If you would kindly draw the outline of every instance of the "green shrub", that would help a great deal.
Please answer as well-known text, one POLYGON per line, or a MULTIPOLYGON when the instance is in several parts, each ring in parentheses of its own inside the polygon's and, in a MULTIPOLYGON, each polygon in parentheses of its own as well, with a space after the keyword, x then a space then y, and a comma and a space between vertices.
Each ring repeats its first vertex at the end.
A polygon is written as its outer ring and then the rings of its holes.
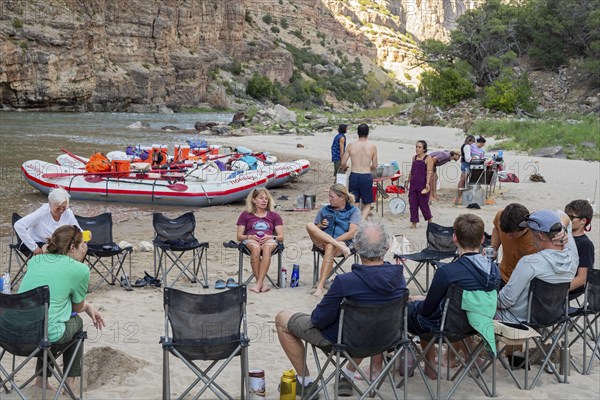
POLYGON ((535 110, 536 104, 531 98, 532 93, 530 84, 527 74, 523 74, 520 76, 515 76, 511 69, 505 69, 499 77, 490 85, 484 89, 485 95, 483 101, 485 107, 508 113, 513 113, 519 108, 529 111, 535 110))
POLYGON ((287 20, 288 19, 282 18, 281 17, 280 24, 283 29, 287 29, 289 26, 289 24, 287 20))
POLYGON ((289 32, 298 38, 298 39, 303 40, 304 40, 304 37, 301 30, 299 29, 295 29, 297 30, 293 30, 289 32))
POLYGON ((247 84, 246 89, 246 94, 254 98, 259 99, 271 98, 273 91, 273 85, 269 78, 265 76, 254 74, 247 84))
POLYGON ((252 24, 253 22, 251 14, 248 10, 246 10, 245 17, 245 22, 249 23, 247 24, 252 24))
POLYGON ((267 14, 263 16, 262 19, 263 22, 270 25, 273 21, 273 17, 269 14, 267 14))
POLYGON ((443 106, 453 106, 462 100, 475 96, 475 86, 468 72, 468 68, 461 62, 445 67, 443 67, 438 70, 426 71, 421 74, 421 83, 418 90, 424 95, 430 98, 432 104, 443 106))
POLYGON ((17 18, 15 18, 12 24, 15 29, 18 29, 23 27, 23 21, 21 19, 17 18))
POLYGON ((276 33, 280 33, 280 31, 279 27, 275 26, 272 26, 270 30, 272 31, 270 32, 276 33))

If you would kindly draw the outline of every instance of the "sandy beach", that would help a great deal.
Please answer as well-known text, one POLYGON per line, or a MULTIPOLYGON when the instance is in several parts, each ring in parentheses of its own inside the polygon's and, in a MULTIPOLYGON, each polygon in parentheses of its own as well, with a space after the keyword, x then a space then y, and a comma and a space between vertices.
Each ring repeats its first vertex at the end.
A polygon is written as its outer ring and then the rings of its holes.
MULTIPOLYGON (((153 287, 137 288, 131 292, 104 284, 87 298, 103 313, 107 327, 98 333, 85 315, 89 339, 86 343, 86 398, 91 399, 161 399, 162 369, 162 350, 158 339, 164 334, 162 290, 153 287)), ((589 236, 596 248, 596 265, 599 259, 600 235, 598 208, 598 194, 593 192, 600 176, 600 163, 593 162, 540 158, 504 151, 505 169, 519 176, 520 183, 502 183, 490 197, 495 204, 486 205, 476 211, 453 205, 459 172, 459 163, 450 162, 439 171, 441 185, 439 200, 432 203, 434 221, 443 225, 451 225, 457 215, 469 211, 481 216, 486 223, 486 231, 491 233, 493 217, 499 209, 512 202, 523 203, 530 211, 542 209, 562 209, 571 200, 582 198, 596 201, 596 213, 589 236), (545 183, 531 182, 528 178, 531 173, 539 173, 546 179, 545 183)), ((300 286, 256 294, 249 291, 247 305, 250 342, 249 352, 250 368, 265 370, 267 398, 278 398, 277 386, 282 372, 292 367, 279 345, 273 319, 282 308, 310 313, 319 300, 311 295, 312 271, 311 244, 304 225, 314 219, 314 212, 281 211, 284 224, 286 250, 283 262, 290 272, 292 263, 301 264, 300 286)), ((311 161, 311 171, 299 180, 272 191, 275 200, 285 196, 289 199, 275 201, 283 209, 293 208, 297 193, 317 194, 317 206, 327 202, 327 189, 334 181, 329 151, 334 132, 305 136, 285 135, 218 138, 219 142, 234 147, 242 145, 256 151, 267 151, 285 161, 304 157, 311 161)), ((223 248, 222 243, 235 238, 235 224, 243 204, 193 209, 197 222, 196 236, 200 241, 209 241, 208 260, 210 290, 197 285, 181 279, 175 287, 197 293, 213 292, 214 280, 237 276, 237 250, 223 248)), ((417 139, 426 139, 430 150, 459 148, 465 135, 457 129, 429 127, 380 126, 373 129, 369 138, 377 144, 380 163, 397 161, 406 177, 417 139)), ((543 373, 538 387, 528 393, 518 390, 505 370, 498 368, 498 398, 503 399, 527 398, 540 399, 569 399, 598 398, 600 394, 600 363, 596 362, 591 375, 583 376, 572 369, 568 384, 559 384, 553 376, 543 373)), ((126 240, 136 246, 143 241, 152 241, 152 212, 139 212, 115 216, 114 236, 116 241, 126 240)), ((384 203, 383 219, 391 235, 404 234, 416 249, 425 246, 425 223, 420 222, 418 228, 411 231, 408 212, 394 216, 387 208, 388 198, 384 203)), ((171 385, 174 393, 180 393, 194 377, 177 359, 171 358, 171 385)), ((144 271, 153 272, 153 252, 134 251, 133 256, 132 281, 142 277, 144 271)), ((239 371, 236 360, 222 375, 221 384, 239 395, 239 371)), ((473 381, 466 379, 453 398, 485 398, 473 381)), ((409 380, 408 392, 411 399, 426 399, 428 395, 418 374, 409 380)), ((111 211, 111 203, 98 203, 92 214, 111 211)), ((165 208, 169 216, 173 217, 189 210, 181 208, 165 208)), ((350 142, 356 140, 356 126, 351 126, 347 135, 350 142)), ((573 357, 581 358, 581 345, 571 348, 573 357)), ((71 207, 78 214, 78 206, 75 200, 71 207)), ((486 148, 494 147, 494 141, 489 139, 486 148)), ((210 391, 202 398, 215 398, 210 391)), ((270 271, 277 271, 274 261, 270 271)), ((92 284, 98 277, 92 273, 92 284)), ((33 388, 26 392, 35 395, 33 388)), ((401 195, 407 202, 409 196, 401 195)), ((391 253, 386 259, 392 261, 391 253)))

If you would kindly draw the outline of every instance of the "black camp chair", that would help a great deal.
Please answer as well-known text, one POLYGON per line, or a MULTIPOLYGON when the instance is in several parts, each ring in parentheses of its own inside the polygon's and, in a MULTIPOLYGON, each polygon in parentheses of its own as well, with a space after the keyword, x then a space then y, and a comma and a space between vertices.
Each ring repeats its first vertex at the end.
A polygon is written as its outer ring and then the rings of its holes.
MULTIPOLYGON (((328 281, 335 275, 346 272, 344 269, 344 264, 348 259, 352 259, 354 263, 358 263, 358 256, 353 246, 350 247, 351 253, 349 257, 340 256, 334 257, 334 263, 332 269, 327 278, 328 281)), ((313 280, 312 287, 315 288, 320 278, 321 260, 324 256, 324 250, 318 247, 313 244, 312 248, 313 258, 313 280)))
POLYGON ((425 294, 428 290, 430 282, 430 266, 434 273, 441 260, 452 258, 456 258, 456 246, 453 241, 453 227, 445 227, 429 221, 426 232, 427 247, 420 252, 404 255, 394 255, 395 259, 401 262, 408 276, 407 281, 407 285, 413 281, 421 294, 425 294), (426 278, 424 285, 419 281, 417 275, 425 266, 426 278), (412 270, 406 264, 406 260, 417 262, 417 266, 412 270))
MULTIPOLYGON (((447 346, 448 356, 452 355, 458 360, 460 369, 450 378, 448 368, 447 376, 449 380, 453 381, 453 385, 443 399, 450 399, 467 375, 472 378, 486 396, 491 397, 492 393, 483 376, 483 371, 476 362, 479 356, 485 349, 484 345, 485 341, 481 336, 470 324, 466 313, 462 308, 463 289, 453 284, 449 288, 443 303, 443 311, 440 329, 435 331, 420 335, 421 340, 428 340, 428 345, 421 351, 413 369, 423 361, 427 363, 425 357, 428 351, 437 343, 437 369, 436 392, 433 391, 428 379, 424 379, 425 385, 432 399, 441 400, 441 390, 443 346, 447 346), (460 352, 456 350, 452 343, 462 342, 469 354, 464 358, 460 352), (482 339, 472 348, 465 339, 476 336, 482 339)), ((434 370, 436 366, 430 365, 434 370)))
MULTIPOLYGON (((8 394, 14 392, 22 399, 28 399, 21 390, 31 383, 39 374, 43 378, 42 398, 46 399, 46 379, 49 370, 59 383, 54 399, 58 398, 64 389, 72 399, 83 398, 83 380, 80 378, 79 397, 74 394, 73 389, 66 384, 66 378, 72 367, 73 360, 66 364, 64 369, 60 368, 57 359, 68 349, 75 345, 74 351, 77 352, 79 348, 83 348, 86 333, 82 331, 75 335, 74 340, 65 344, 51 344, 48 339, 48 310, 50 298, 49 286, 42 286, 23 293, 8 295, 0 293, 0 390, 8 394), (36 371, 22 383, 17 383, 16 379, 17 375, 24 378, 24 367, 31 361, 35 361, 39 357, 43 358, 43 366, 41 371, 36 371), (2 361, 7 354, 13 355, 11 367, 3 366, 2 361), (23 361, 16 365, 16 357, 24 357, 23 361)), ((84 376, 82 364, 82 377, 84 376)))
POLYGON ((566 360, 570 358, 568 347, 563 345, 568 342, 568 329, 570 322, 568 314, 568 294, 570 282, 560 283, 550 283, 534 278, 530 283, 528 302, 528 319, 522 322, 537 331, 541 336, 525 340, 525 359, 522 365, 516 367, 522 366, 524 370, 523 386, 509 362, 506 353, 507 345, 499 349, 497 358, 508 372, 519 389, 531 390, 539 380, 543 370, 555 375, 559 383, 568 383, 568 368, 563 368, 561 379, 559 371, 550 359, 554 349, 561 346, 562 356, 566 360), (531 357, 530 340, 534 341, 537 351, 542 354, 541 366, 533 380, 529 384, 530 355, 531 357))
POLYGON ((581 370, 577 364, 575 358, 571 359, 571 364, 580 374, 589 375, 595 360, 600 361, 600 277, 600 270, 590 269, 588 272, 583 301, 580 307, 569 310, 569 316, 573 319, 570 327, 576 334, 570 343, 571 348, 576 342, 581 341, 583 349, 582 353, 581 370), (588 359, 588 350, 592 352, 588 359))
POLYGON ((130 246, 122 248, 113 241, 112 229, 113 225, 111 213, 104 213, 93 217, 75 216, 80 226, 84 230, 90 230, 92 234, 91 240, 87 243, 88 249, 86 257, 86 261, 91 269, 99 274, 101 279, 90 292, 94 292, 104 281, 113 286, 118 279, 121 286, 127 290, 133 290, 130 283, 131 271, 131 254, 134 249, 130 246), (129 274, 125 273, 124 268, 124 262, 129 259, 129 274), (110 259, 110 264, 104 261, 106 259, 110 259))
POLYGON ((18 213, 12 213, 12 225, 11 242, 9 245, 9 257, 8 274, 12 277, 11 284, 11 288, 15 288, 24 275, 26 270, 26 266, 28 261, 33 255, 29 249, 25 247, 14 229, 15 223, 22 218, 18 213), (13 258, 17 271, 13 277, 13 258))
MULTIPOLYGON (((254 273, 251 273, 249 277, 244 280, 243 276, 244 266, 244 256, 250 257, 251 254, 249 248, 242 242, 237 242, 233 241, 223 243, 224 248, 234 248, 238 250, 238 284, 248 285, 250 281, 254 278, 254 273)), ((270 256, 277 256, 277 278, 274 279, 267 274, 267 278, 275 288, 280 289, 282 284, 281 279, 281 273, 283 266, 283 252, 285 248, 284 243, 278 241, 276 246, 272 251, 270 256)))
POLYGON ((161 213, 153 213, 153 224, 155 235, 153 242, 154 246, 154 276, 158 278, 162 272, 164 286, 172 287, 183 274, 193 283, 200 281, 204 288, 208 288, 208 271, 207 250, 209 246, 209 242, 199 242, 194 235, 196 221, 193 212, 188 212, 176 218, 172 219, 161 213), (176 267, 180 271, 169 286, 167 281, 168 273, 176 267), (184 260, 185 253, 191 253, 191 258, 184 260), (168 259, 171 265, 166 264, 168 259))
MULTIPOLYGON (((318 356, 317 346, 313 345, 313 353, 318 373, 315 382, 319 383, 318 388, 306 396, 315 399, 322 390, 328 399, 327 383, 335 379, 334 398, 338 399, 338 387, 341 368, 348 362, 354 366, 368 385, 367 390, 361 391, 352 381, 352 385, 362 399, 368 395, 377 395, 384 400, 390 397, 381 393, 380 389, 385 379, 389 380, 396 399, 398 398, 394 377, 396 362, 402 354, 409 352, 415 355, 412 341, 408 340, 406 332, 407 322, 406 309, 409 293, 406 289, 403 296, 383 304, 363 303, 357 303, 347 299, 342 300, 339 322, 337 342, 328 348, 318 348, 328 356, 326 360, 322 366, 318 356), (355 363, 353 358, 364 358, 380 354, 385 352, 394 353, 389 360, 384 357, 387 361, 380 375, 372 381, 355 363), (335 369, 326 377, 325 373, 330 365, 335 369)), ((403 358, 408 361, 408 356, 403 358)), ((404 395, 406 396, 406 384, 404 395)))
POLYGON ((216 397, 234 399, 216 381, 217 377, 235 357, 240 357, 240 396, 243 400, 248 393, 248 349, 249 341, 247 333, 246 302, 247 298, 246 287, 242 285, 225 291, 211 294, 194 294, 166 287, 164 288, 165 335, 160 340, 163 350, 163 399, 171 399, 170 374, 170 355, 177 357, 196 375, 196 379, 181 394, 178 398, 184 398, 199 384, 203 385, 194 398, 200 398, 207 389, 211 390, 216 397), (203 361, 207 366, 201 366, 197 361, 203 361))

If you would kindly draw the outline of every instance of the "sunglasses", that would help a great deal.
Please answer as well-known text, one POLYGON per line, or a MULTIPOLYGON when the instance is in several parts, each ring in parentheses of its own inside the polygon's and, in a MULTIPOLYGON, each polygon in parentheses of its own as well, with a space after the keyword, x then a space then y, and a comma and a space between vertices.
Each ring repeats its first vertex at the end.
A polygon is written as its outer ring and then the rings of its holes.
POLYGON ((583 217, 571 214, 567 214, 567 215, 572 222, 575 219, 582 219, 583 217))

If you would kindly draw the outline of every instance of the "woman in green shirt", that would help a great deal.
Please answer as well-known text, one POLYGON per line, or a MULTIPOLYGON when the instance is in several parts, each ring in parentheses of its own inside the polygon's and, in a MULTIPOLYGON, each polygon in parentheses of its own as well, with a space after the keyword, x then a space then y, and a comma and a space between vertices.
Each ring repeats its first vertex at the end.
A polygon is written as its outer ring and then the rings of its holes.
MULTIPOLYGON (((87 252, 87 245, 83 240, 82 231, 76 225, 64 225, 55 230, 48 242, 47 253, 37 255, 31 258, 27 265, 27 271, 19 288, 20 293, 45 285, 49 286, 50 292, 50 301, 48 313, 48 337, 53 344, 70 343, 76 333, 82 330, 83 322, 78 313, 85 312, 91 319, 96 329, 101 329, 105 326, 103 318, 93 306, 85 301, 90 277, 89 267, 82 263, 87 252)), ((82 348, 74 355, 74 347, 64 352, 65 366, 72 357, 76 358, 65 382, 72 388, 76 377, 81 375, 81 366, 82 348)), ((36 378, 36 386, 42 387, 42 375, 36 378)), ((36 370, 42 370, 42 360, 38 359, 36 370)), ((53 386, 47 385, 48 390, 53 390, 53 386)))

